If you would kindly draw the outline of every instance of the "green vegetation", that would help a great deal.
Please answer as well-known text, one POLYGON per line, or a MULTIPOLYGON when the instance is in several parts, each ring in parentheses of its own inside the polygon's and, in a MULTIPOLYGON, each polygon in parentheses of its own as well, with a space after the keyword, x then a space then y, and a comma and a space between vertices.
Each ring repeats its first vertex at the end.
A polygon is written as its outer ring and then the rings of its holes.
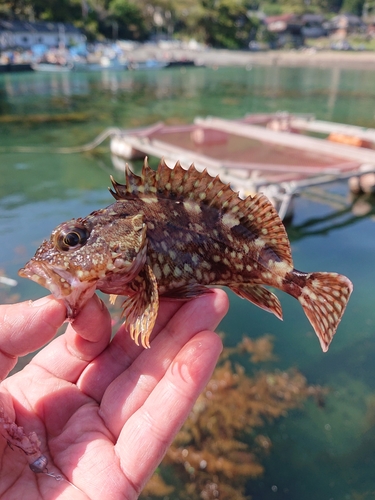
POLYGON ((11 19, 69 22, 85 31, 89 39, 100 38, 119 38, 143 41, 154 35, 164 35, 181 38, 193 38, 216 47, 239 48, 247 47, 249 40, 253 38, 260 24, 257 14, 258 9, 267 15, 273 15, 292 12, 297 14, 306 13, 323 13, 332 15, 341 12, 361 14, 366 0, 292 0, 267 0, 265 3, 253 0, 186 0, 182 2, 174 0, 11 0, 0 4, 0 17, 11 19))

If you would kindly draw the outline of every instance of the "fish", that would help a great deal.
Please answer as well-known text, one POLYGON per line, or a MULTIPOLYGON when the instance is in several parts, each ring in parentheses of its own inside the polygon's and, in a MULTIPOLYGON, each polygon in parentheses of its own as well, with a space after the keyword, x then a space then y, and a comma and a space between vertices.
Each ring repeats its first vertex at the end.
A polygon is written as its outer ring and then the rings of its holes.
POLYGON ((135 174, 126 164, 124 185, 111 178, 112 186, 109 190, 116 202, 85 217, 70 220, 57 226, 19 273, 21 277, 28 278, 49 289, 54 296, 66 304, 68 319, 73 320, 96 290, 109 294, 112 301, 118 296, 124 296, 123 309, 124 324, 134 341, 146 348, 150 347, 150 338, 157 315, 161 298, 173 300, 190 300, 208 293, 216 286, 225 286, 239 296, 282 319, 280 299, 270 290, 277 289, 287 293, 299 301, 319 340, 323 351, 327 351, 340 322, 353 288, 351 281, 346 276, 333 272, 301 272, 294 268, 290 244, 286 230, 276 210, 264 194, 259 193, 242 198, 230 186, 205 171, 198 171, 193 164, 185 170, 178 161, 171 169, 162 158, 156 170, 151 169, 146 158, 140 175, 135 174))

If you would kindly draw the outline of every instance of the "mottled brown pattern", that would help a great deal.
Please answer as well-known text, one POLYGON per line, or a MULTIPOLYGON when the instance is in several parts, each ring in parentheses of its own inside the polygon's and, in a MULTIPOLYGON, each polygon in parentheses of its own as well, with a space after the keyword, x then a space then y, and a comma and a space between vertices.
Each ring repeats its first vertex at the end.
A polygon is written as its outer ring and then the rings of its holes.
POLYGON ((208 285, 226 285, 240 296, 282 318, 281 306, 276 296, 262 285, 267 285, 285 291, 299 300, 318 336, 323 350, 327 349, 339 323, 352 290, 352 284, 346 277, 333 273, 302 273, 294 269, 289 242, 285 229, 275 209, 264 195, 258 194, 242 199, 218 178, 211 177, 206 171, 198 172, 193 165, 185 171, 178 162, 172 170, 162 161, 156 171, 150 170, 146 160, 140 177, 126 168, 126 184, 120 184, 113 180, 111 192, 117 202, 108 207, 94 212, 85 218, 69 221, 57 227, 20 274, 40 283, 66 302, 69 316, 74 317, 88 298, 98 289, 106 293, 127 296, 124 305, 125 323, 137 344, 140 337, 143 346, 149 346, 149 338, 156 318, 160 297, 179 299, 190 299, 209 292, 208 285))

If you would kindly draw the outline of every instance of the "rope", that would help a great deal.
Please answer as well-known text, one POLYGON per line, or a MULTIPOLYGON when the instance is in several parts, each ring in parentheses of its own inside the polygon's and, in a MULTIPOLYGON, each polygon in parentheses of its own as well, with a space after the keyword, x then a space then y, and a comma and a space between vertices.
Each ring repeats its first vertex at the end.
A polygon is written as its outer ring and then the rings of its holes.
POLYGON ((65 147, 51 148, 19 146, 11 147, 0 147, 0 152, 3 153, 17 152, 18 153, 50 153, 69 154, 86 152, 94 149, 111 136, 120 133, 120 129, 111 127, 106 129, 101 133, 92 141, 88 143, 81 146, 69 147, 65 147))

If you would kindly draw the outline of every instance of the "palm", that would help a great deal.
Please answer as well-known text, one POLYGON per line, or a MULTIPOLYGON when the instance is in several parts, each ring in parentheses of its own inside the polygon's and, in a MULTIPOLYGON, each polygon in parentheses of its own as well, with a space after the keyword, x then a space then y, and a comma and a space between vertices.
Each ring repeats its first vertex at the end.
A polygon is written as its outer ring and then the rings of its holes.
MULTIPOLYGON (((0 494, 3 499, 34 498, 85 499, 118 498, 135 499, 159 463, 172 439, 182 424, 195 400, 211 373, 221 348, 220 340, 211 332, 226 311, 227 303, 224 293, 218 291, 183 305, 169 302, 162 305, 155 331, 151 349, 145 350, 135 345, 124 330, 120 329, 110 344, 110 329, 109 312, 99 308, 97 300, 92 299, 65 334, 57 338, 41 351, 26 368, 2 383, 0 398, 6 413, 15 415, 17 424, 24 427, 26 433, 34 430, 41 441, 41 450, 49 458, 48 470, 55 475, 61 475, 64 480, 58 481, 45 474, 35 474, 29 468, 24 454, 7 446, 5 440, 0 441, 1 466, 0 475, 0 494)), ((42 331, 39 324, 39 342, 45 343, 53 334, 65 313, 62 305, 52 300, 43 310, 46 319, 42 331)), ((19 353, 35 348, 31 322, 27 326, 30 334, 19 353)), ((7 343, 7 328, 1 346, 7 343)), ((10 353, 10 349, 1 348, 3 352, 10 353)))

